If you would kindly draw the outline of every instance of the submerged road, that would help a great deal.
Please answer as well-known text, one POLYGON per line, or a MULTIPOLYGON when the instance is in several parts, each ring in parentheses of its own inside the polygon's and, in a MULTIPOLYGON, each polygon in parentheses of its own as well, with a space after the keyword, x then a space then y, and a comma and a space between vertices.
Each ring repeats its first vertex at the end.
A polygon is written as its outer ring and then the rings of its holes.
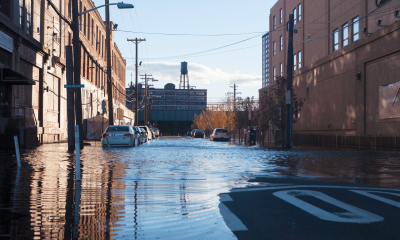
POLYGON ((398 220, 400 205, 400 165, 400 153, 394 152, 307 149, 281 150, 243 146, 226 142, 212 142, 207 139, 192 139, 188 137, 163 137, 137 147, 103 149, 98 142, 86 147, 81 154, 82 182, 74 182, 74 155, 66 151, 66 144, 46 144, 34 150, 22 150, 22 167, 18 170, 13 151, 1 150, 0 157, 0 238, 99 239, 315 239, 374 239, 399 239, 398 220))

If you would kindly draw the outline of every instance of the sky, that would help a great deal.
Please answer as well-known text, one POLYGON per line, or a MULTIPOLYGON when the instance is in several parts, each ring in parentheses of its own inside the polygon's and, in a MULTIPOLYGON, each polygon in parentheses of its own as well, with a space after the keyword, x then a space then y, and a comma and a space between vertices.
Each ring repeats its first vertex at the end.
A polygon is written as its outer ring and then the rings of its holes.
MULTIPOLYGON (((126 39, 145 38, 146 42, 140 42, 138 50, 138 61, 142 61, 142 65, 138 71, 140 75, 149 74, 159 82, 153 82, 155 88, 163 88, 166 83, 174 83, 179 89, 180 73, 180 63, 184 61, 188 62, 188 71, 190 86, 194 86, 198 89, 208 89, 208 103, 223 101, 226 93, 234 91, 228 86, 238 85, 237 92, 241 93, 238 97, 254 96, 258 100, 258 91, 262 85, 262 44, 261 36, 269 30, 269 11, 276 1, 260 0, 239 1, 235 0, 204 0, 200 1, 188 0, 174 0, 170 1, 160 0, 125 0, 125 3, 130 3, 134 5, 134 9, 119 9, 115 6, 110 6, 110 19, 118 25, 118 31, 114 32, 115 41, 127 63, 126 83, 130 85, 132 73, 133 84, 135 80, 135 44, 126 39)), ((96 6, 103 5, 104 1, 93 0, 96 6)), ((105 8, 100 8, 99 12, 105 20, 104 12, 105 8)))

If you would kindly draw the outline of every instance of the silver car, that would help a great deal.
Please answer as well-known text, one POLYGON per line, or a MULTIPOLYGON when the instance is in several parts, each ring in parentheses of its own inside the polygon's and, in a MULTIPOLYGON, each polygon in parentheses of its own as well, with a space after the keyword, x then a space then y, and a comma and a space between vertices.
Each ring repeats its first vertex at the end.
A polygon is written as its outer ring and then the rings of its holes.
POLYGON ((147 134, 147 141, 151 141, 152 139, 152 133, 148 127, 146 126, 139 126, 139 128, 142 128, 147 134))
POLYGON ((114 126, 109 126, 105 132, 104 133, 102 139, 102 143, 103 147, 112 146, 124 146, 133 147, 137 146, 138 138, 135 133, 131 126, 127 125, 112 125, 114 126))
POLYGON ((230 140, 229 133, 227 129, 219 128, 217 128, 213 130, 213 132, 210 136, 210 141, 214 141, 219 140, 224 141, 228 141, 230 140))

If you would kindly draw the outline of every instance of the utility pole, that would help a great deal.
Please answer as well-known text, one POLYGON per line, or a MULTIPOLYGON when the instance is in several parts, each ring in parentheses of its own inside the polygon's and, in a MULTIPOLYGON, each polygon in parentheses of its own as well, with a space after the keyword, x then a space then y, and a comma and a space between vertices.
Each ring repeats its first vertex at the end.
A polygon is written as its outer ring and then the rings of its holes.
MULTIPOLYGON (((67 88, 67 120, 68 124, 67 129, 68 127, 68 151, 72 151, 75 149, 74 134, 75 117, 74 110, 74 89, 72 88, 67 88)), ((73 65, 72 50, 72 46, 69 45, 65 47, 66 51, 66 80, 68 85, 73 85, 73 65)), ((77 90, 80 91, 79 87, 77 90)))
MULTIPOLYGON (((234 92, 233 93, 234 97, 233 101, 234 105, 234 109, 233 109, 235 114, 236 110, 236 94, 242 94, 239 92, 240 93, 236 93, 237 87, 238 87, 235 83, 234 86, 229 86, 233 88, 234 88, 234 92)), ((229 94, 232 94, 232 92, 229 92, 229 94)))
POLYGON ((133 84, 132 80, 133 76, 132 78, 132 71, 131 73, 131 77, 130 92, 130 100, 131 110, 133 110, 133 103, 132 99, 133 99, 132 95, 134 94, 132 94, 133 88, 133 84))
POLYGON ((287 72, 287 81, 286 102, 287 107, 286 128, 286 147, 291 148, 292 146, 292 136, 293 138, 292 129, 293 107, 291 97, 292 84, 293 68, 293 33, 294 15, 290 13, 289 17, 288 28, 289 35, 288 44, 287 72))
POLYGON ((135 42, 136 46, 136 55, 135 72, 135 97, 136 95, 135 102, 135 126, 138 126, 138 110, 139 104, 138 106, 139 99, 139 95, 138 90, 139 92, 138 85, 138 44, 142 41, 146 41, 146 39, 140 39, 137 38, 133 39, 129 39, 126 41, 130 41, 135 42))
MULTIPOLYGON (((81 85, 80 77, 81 57, 81 53, 79 36, 80 32, 79 30, 78 1, 76 0, 72 0, 73 14, 73 20, 72 27, 73 31, 74 65, 74 77, 73 77, 75 85, 81 85)), ((80 148, 83 149, 83 134, 82 111, 81 89, 76 89, 75 94, 75 109, 76 123, 79 127, 80 148)))
MULTIPOLYGON (((114 118, 113 111, 113 87, 112 80, 111 59, 111 38, 110 40, 111 35, 110 22, 109 9, 109 5, 106 5, 106 25, 107 29, 106 36, 107 56, 107 70, 108 98, 108 106, 109 110, 108 114, 109 118, 109 124, 110 126, 114 125, 114 121, 113 116, 114 118)), ((109 0, 105 0, 105 4, 109 4, 109 0)))
POLYGON ((149 87, 148 82, 148 78, 146 78, 153 75, 149 74, 143 74, 145 75, 141 75, 139 76, 144 76, 145 78, 144 77, 145 83, 145 100, 144 117, 144 125, 147 125, 148 117, 148 85, 149 87))

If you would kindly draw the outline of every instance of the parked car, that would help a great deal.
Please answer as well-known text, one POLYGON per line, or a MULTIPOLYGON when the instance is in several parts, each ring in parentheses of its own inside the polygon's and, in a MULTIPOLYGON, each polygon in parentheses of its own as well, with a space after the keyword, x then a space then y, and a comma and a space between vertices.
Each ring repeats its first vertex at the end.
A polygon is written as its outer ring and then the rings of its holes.
POLYGON ((222 140, 223 141, 229 141, 230 137, 229 138, 229 133, 227 129, 220 128, 215 128, 210 136, 210 141, 222 140))
POLYGON ((194 134, 193 132, 193 137, 196 138, 204 138, 204 131, 202 130, 197 130, 199 129, 195 130, 194 134))
POLYGON ((133 130, 134 130, 136 135, 137 135, 139 140, 138 141, 139 145, 145 142, 146 142, 147 137, 145 135, 141 128, 134 126, 132 126, 133 130))
POLYGON ((112 146, 124 146, 133 147, 137 145, 138 145, 139 138, 138 137, 135 133, 131 126, 127 125, 114 125, 108 127, 102 136, 102 143, 103 147, 112 146))
POLYGON ((153 128, 155 132, 155 136, 158 137, 159 137, 159 132, 158 128, 153 128))
POLYGON ((142 138, 142 143, 148 142, 147 141, 147 132, 145 131, 146 130, 139 127, 137 127, 140 132, 140 134, 142 138))
POLYGON ((147 141, 151 141, 152 139, 152 133, 148 127, 146 126, 139 126, 139 128, 142 128, 147 134, 147 141))
POLYGON ((158 129, 156 128, 150 128, 150 129, 152 133, 153 138, 154 140, 157 136, 158 138, 158 129))
POLYGON ((194 134, 196 130, 199 130, 197 129, 193 129, 190 134, 192 138, 193 136, 194 138, 194 134))

